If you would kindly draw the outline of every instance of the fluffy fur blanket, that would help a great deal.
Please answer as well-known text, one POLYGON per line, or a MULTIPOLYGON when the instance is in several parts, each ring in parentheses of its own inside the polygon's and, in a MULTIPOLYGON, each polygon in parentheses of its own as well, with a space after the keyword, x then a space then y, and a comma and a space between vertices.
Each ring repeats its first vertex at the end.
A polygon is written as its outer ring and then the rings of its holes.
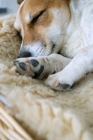
POLYGON ((19 51, 21 40, 19 36, 16 33, 13 27, 13 23, 15 18, 13 14, 8 16, 0 19, 0 94, 4 96, 7 100, 6 101, 7 105, 6 110, 27 130, 34 139, 35 140, 93 140, 93 74, 90 74, 86 76, 78 82, 76 86, 70 91, 64 92, 60 92, 54 91, 44 85, 42 81, 38 80, 35 80, 30 77, 22 76, 18 74, 15 72, 15 68, 13 65, 13 61, 17 56, 19 51))

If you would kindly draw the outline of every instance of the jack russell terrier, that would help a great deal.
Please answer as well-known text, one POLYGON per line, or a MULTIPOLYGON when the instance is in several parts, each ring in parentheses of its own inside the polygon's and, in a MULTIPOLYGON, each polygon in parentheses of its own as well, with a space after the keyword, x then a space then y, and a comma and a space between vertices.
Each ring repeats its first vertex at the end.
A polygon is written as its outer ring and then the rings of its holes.
POLYGON ((65 90, 70 89, 73 85, 75 83, 85 75, 93 71, 93 0, 19 0, 20 4, 16 15, 16 19, 14 25, 15 29, 21 34, 22 40, 20 51, 18 58, 14 62, 18 72, 24 75, 30 76, 34 78, 45 78, 46 76, 45 84, 53 89, 58 90, 65 90))

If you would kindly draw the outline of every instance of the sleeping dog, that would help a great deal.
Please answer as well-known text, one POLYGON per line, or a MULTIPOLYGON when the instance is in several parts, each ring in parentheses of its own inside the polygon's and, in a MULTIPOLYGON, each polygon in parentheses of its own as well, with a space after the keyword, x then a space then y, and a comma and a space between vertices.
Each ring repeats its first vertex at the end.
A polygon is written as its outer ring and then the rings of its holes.
POLYGON ((93 71, 93 0, 20 0, 20 4, 16 15, 16 19, 14 24, 14 28, 19 32, 22 38, 22 41, 18 58, 14 62, 16 66, 18 72, 24 75, 30 76, 34 78, 45 78, 46 76, 45 84, 53 89, 58 90, 66 90, 72 87, 73 84, 75 83, 85 75, 93 71))

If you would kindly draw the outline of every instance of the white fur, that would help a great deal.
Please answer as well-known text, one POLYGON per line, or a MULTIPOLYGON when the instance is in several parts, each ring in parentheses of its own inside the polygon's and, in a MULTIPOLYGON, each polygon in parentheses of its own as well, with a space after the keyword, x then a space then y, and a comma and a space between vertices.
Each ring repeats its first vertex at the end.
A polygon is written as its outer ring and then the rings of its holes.
POLYGON ((28 24, 29 24, 32 18, 32 15, 30 13, 26 15, 25 19, 27 23, 28 24))
POLYGON ((66 30, 66 35, 64 37, 65 42, 63 46, 62 45, 62 49, 61 54, 63 54, 68 57, 74 57, 80 49, 81 49, 88 46, 93 44, 93 0, 82 0, 84 1, 79 0, 75 1, 77 0, 72 0, 71 5, 70 3, 71 19, 69 25, 66 30))
POLYGON ((53 16, 54 19, 50 26, 47 28, 46 28, 45 32, 49 38, 51 38, 52 41, 56 44, 57 44, 57 47, 56 50, 52 53, 57 52, 61 49, 63 43, 63 39, 64 35, 63 37, 64 32, 64 28, 67 26, 66 23, 67 25, 66 20, 64 17, 65 16, 63 10, 61 9, 54 8, 52 9, 51 10, 51 11, 54 17, 53 16), (63 31, 62 29, 63 27, 63 31))
MULTIPOLYGON (((66 28, 61 26, 64 25, 62 26, 66 26, 66 21, 62 21, 63 18, 64 20, 64 17, 63 10, 61 10, 57 8, 53 8, 52 10, 51 8, 51 12, 52 12, 54 17, 52 18, 54 18, 52 23, 48 28, 47 26, 46 33, 50 38, 51 36, 51 38, 54 42, 58 42, 59 36, 61 37, 61 45, 63 40, 63 39, 61 35, 62 34, 62 30, 61 32, 62 28, 66 28)), ((64 34, 64 31, 63 32, 64 34)))
POLYGON ((45 82, 45 84, 49 86, 54 89, 58 90, 62 90, 62 86, 60 85, 64 84, 68 84, 70 87, 75 83, 81 78, 88 73, 93 72, 93 45, 91 46, 89 46, 84 48, 78 52, 78 53, 66 67, 61 71, 53 75, 48 77, 48 78, 45 82))

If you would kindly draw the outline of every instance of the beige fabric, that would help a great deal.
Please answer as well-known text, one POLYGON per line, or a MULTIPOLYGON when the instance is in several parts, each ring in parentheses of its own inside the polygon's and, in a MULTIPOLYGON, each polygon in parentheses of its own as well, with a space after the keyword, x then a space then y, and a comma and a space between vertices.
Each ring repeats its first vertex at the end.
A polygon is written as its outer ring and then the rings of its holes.
POLYGON ((93 140, 93 74, 90 74, 84 77, 71 91, 65 92, 56 92, 45 86, 44 86, 42 81, 37 80, 33 80, 32 78, 24 76, 20 76, 19 74, 15 73, 15 68, 12 63, 14 59, 18 54, 18 53, 20 46, 20 39, 16 34, 16 33, 13 28, 14 17, 15 16, 11 15, 0 20, 0 93, 6 97, 8 105, 10 106, 6 107, 7 111, 14 116, 27 131, 32 135, 35 140, 93 140))

